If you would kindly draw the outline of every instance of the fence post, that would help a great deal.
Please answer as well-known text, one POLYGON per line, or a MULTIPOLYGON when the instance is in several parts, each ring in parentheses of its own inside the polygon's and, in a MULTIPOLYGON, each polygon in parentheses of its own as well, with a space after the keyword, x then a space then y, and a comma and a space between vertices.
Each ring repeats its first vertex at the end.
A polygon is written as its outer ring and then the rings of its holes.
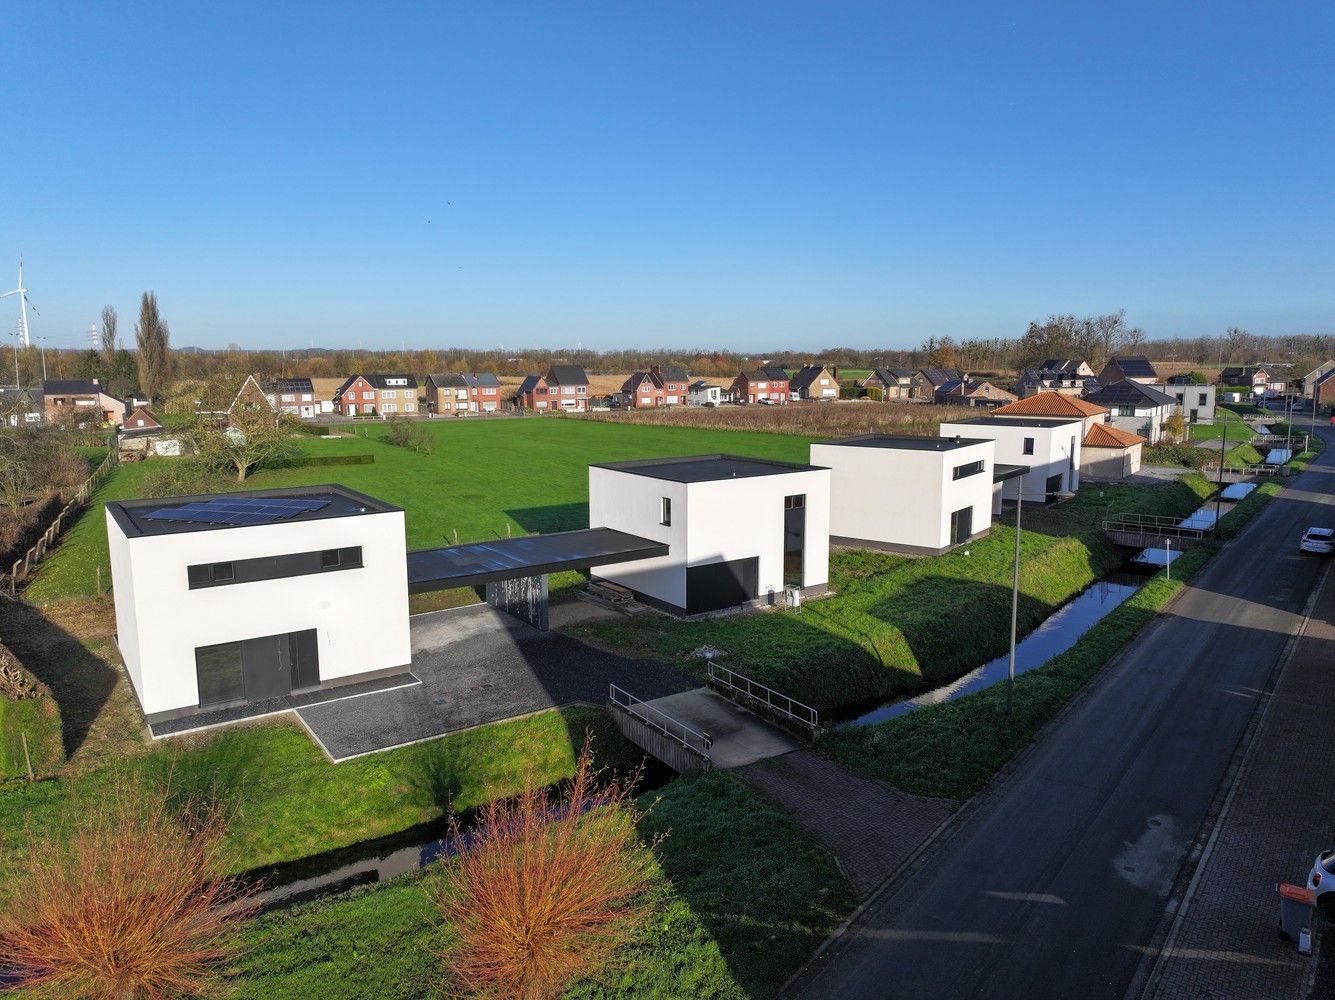
POLYGON ((24 755, 27 774, 30 784, 36 780, 31 762, 26 732, 21 730, 20 733, 24 755))

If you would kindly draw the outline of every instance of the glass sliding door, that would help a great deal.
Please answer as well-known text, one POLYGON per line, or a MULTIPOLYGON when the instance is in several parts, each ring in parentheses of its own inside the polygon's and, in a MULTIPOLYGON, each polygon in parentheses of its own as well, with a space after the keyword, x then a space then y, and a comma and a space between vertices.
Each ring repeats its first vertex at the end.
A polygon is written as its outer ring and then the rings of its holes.
POLYGON ((196 648, 195 653, 200 706, 210 706, 243 700, 245 696, 242 661, 242 642, 232 642, 196 648))

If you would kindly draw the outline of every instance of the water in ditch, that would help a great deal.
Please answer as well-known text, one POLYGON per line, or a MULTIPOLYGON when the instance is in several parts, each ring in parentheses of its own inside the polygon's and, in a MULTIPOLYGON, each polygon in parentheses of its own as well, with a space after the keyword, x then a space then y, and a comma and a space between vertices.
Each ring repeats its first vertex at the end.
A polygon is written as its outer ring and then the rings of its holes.
MULTIPOLYGON (((1145 580, 1130 573, 1118 573, 1092 585, 1049 617, 1016 645, 1016 675, 1045 664, 1051 658, 1067 650, 1091 628, 1132 595, 1145 580)), ((887 721, 924 706, 937 704, 980 691, 1007 678, 1009 668, 1009 652, 947 684, 919 695, 882 705, 849 721, 847 725, 862 726, 887 721)))

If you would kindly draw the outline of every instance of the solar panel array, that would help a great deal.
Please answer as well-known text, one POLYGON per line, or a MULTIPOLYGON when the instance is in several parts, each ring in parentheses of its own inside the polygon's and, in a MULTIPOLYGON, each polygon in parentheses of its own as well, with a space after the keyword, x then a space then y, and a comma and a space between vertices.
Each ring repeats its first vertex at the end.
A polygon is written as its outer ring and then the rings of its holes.
POLYGON ((205 501, 192 503, 177 507, 157 509, 144 515, 146 520, 154 520, 240 526, 272 523, 326 507, 331 501, 294 498, 218 498, 205 501))

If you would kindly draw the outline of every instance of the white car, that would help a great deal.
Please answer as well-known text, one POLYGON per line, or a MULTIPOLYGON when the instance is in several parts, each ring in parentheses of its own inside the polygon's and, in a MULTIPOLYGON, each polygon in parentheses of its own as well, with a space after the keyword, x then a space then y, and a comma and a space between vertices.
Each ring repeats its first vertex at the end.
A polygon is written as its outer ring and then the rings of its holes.
POLYGON ((1324 527, 1309 527, 1303 536, 1300 543, 1300 552, 1307 553, 1328 555, 1335 551, 1335 529, 1324 527))
POLYGON ((1335 849, 1322 852, 1315 860, 1306 886, 1316 894, 1316 906, 1328 917, 1335 916, 1335 849))

